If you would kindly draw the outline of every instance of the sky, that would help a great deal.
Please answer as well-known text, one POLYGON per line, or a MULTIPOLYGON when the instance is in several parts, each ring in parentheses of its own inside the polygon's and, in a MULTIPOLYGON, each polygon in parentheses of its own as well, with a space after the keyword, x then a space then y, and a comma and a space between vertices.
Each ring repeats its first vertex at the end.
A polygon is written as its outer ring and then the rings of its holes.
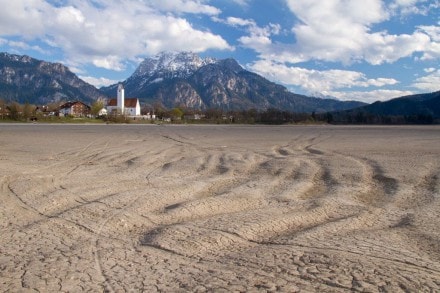
POLYGON ((0 5, 5 8, 0 10, 0 52, 23 55, 51 62, 58 62, 67 66, 82 79, 98 87, 112 84, 126 79, 132 74, 143 59, 165 51, 189 51, 197 53, 202 57, 234 58, 246 69, 259 74, 270 80, 285 86, 292 92, 319 97, 332 97, 342 100, 356 100, 370 103, 412 94, 440 91, 440 0, 213 0, 0 0, 0 5))

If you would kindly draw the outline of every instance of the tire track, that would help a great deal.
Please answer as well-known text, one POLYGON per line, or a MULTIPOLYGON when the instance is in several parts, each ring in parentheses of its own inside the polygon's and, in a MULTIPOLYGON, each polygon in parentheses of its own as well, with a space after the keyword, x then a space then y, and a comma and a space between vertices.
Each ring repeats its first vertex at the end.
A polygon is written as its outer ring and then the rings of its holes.
MULTIPOLYGON (((286 160, 299 154, 304 158, 302 162, 309 164, 313 162, 315 169, 314 175, 311 180, 311 187, 303 191, 302 200, 310 200, 311 195, 313 198, 322 200, 324 196, 335 192, 333 187, 339 183, 330 174, 330 168, 325 166, 328 156, 338 156, 346 160, 347 157, 339 154, 327 153, 311 146, 320 142, 315 142, 318 137, 314 137, 301 147, 296 146, 295 151, 291 151, 288 146, 281 147, 277 146, 271 148, 275 154, 275 159, 282 159, 286 160)), ((180 234, 172 229, 180 230, 187 225, 191 225, 197 221, 204 220, 211 215, 220 217, 225 215, 222 210, 217 209, 214 213, 205 203, 198 201, 178 203, 172 205, 166 208, 166 214, 172 218, 177 216, 175 214, 186 214, 186 218, 177 217, 176 226, 173 226, 173 221, 167 222, 166 228, 166 232, 154 230, 154 235, 155 246, 161 246, 156 242, 160 242, 161 237, 167 238, 162 243, 174 242, 166 237, 175 237, 175 234, 180 234), (204 211, 198 214, 197 210, 204 211)), ((290 218, 284 214, 278 219, 271 214, 266 217, 261 218, 251 225, 241 225, 241 229, 230 233, 241 236, 241 238, 256 242, 260 239, 278 237, 291 231, 296 224, 300 222, 299 218, 295 216, 290 218), (244 235, 251 235, 250 237, 242 236, 244 235), (278 230, 273 228, 278 226, 278 230)), ((397 188, 393 179, 384 175, 383 171, 378 164, 372 161, 365 162, 351 158, 348 159, 363 166, 362 178, 367 179, 371 186, 380 186, 375 189, 376 193, 380 191, 387 193, 395 192, 397 188)), ((256 177, 249 176, 260 173, 259 181, 262 173, 273 176, 280 169, 276 170, 270 164, 277 165, 277 163, 273 158, 260 164, 259 172, 248 174, 244 177, 250 177, 249 182, 257 181, 256 177)), ((267 209, 267 205, 262 207, 260 203, 259 206, 241 210, 240 217, 245 213, 244 219, 250 213, 267 209)), ((321 225, 311 219, 320 219, 317 214, 313 214, 305 228, 302 226, 301 230, 307 230, 321 225)), ((274 194, 282 188, 289 189, 282 183, 272 188, 272 194, 274 194)), ((328 220, 336 216, 336 215, 321 218, 320 223, 337 222, 328 220)), ((343 215, 339 220, 358 216, 357 211, 355 214, 343 215)), ((225 157, 223 154, 220 164, 225 167, 225 157)), ((208 237, 207 243, 217 243, 220 241, 215 241, 208 237)), ((279 181, 284 181, 288 178, 293 176, 291 172, 288 176, 279 181)), ((198 249, 206 250, 205 246, 201 244, 198 249)), ((213 201, 214 206, 221 207, 222 205, 213 201)), ((178 246, 181 240, 175 242, 175 246, 178 246)), ((229 165, 227 172, 232 171, 229 165)), ((332 213, 339 209, 333 208, 332 213)), ((239 211, 232 210, 232 214, 239 211)), ((212 249, 213 250, 219 249, 219 246, 212 249)), ((149 239, 148 232, 145 237, 149 239)), ((192 240, 194 235, 188 238, 192 240)), ((232 188, 237 189, 238 185, 232 188)), ((197 233, 198 238, 202 237, 197 233)), ((224 200, 225 204, 229 200, 224 200)), ((184 237, 189 236, 184 233, 184 237)), ((169 246, 168 250, 173 250, 169 246)), ((254 192, 256 186, 253 186, 254 192)), ((232 216, 228 213, 228 217, 232 216)), ((329 138, 324 138, 323 141, 329 138)))
MULTIPOLYGON (((128 211, 128 209, 133 207, 140 199, 140 195, 135 195, 132 199, 125 203, 124 203, 116 209, 114 208, 108 212, 109 216, 106 216, 103 220, 98 223, 98 229, 96 235, 91 242, 91 252, 92 256, 95 261, 95 268, 98 272, 101 277, 102 281, 105 285, 106 290, 110 292, 115 292, 116 291, 105 271, 102 264, 102 260, 100 256, 99 242, 102 236, 103 231, 108 223, 118 216, 128 211)), ((154 186, 152 182, 152 177, 158 176, 158 170, 164 169, 164 166, 169 166, 173 163, 169 162, 164 163, 158 162, 154 168, 149 172, 145 178, 147 186, 152 187, 154 186)), ((151 215, 148 219, 151 223, 151 215)), ((134 248, 134 244, 131 244, 133 248, 134 248)), ((181 142, 175 141, 179 144, 181 142)))
MULTIPOLYGON (((213 164, 221 167, 212 167, 211 169, 221 169, 224 171, 216 172, 218 176, 233 173, 235 172, 246 178, 245 182, 239 182, 228 187, 230 193, 234 192, 234 199, 224 198, 218 199, 218 195, 213 199, 212 194, 212 190, 209 191, 209 202, 201 201, 199 196, 195 201, 175 203, 165 208, 164 215, 171 219, 165 222, 166 228, 146 233, 143 243, 146 244, 150 241, 152 246, 158 246, 165 247, 168 251, 173 249, 157 243, 163 235, 163 233, 169 233, 173 238, 186 225, 191 225, 197 221, 215 216, 221 217, 231 213, 235 213, 246 214, 267 209, 267 198, 273 195, 281 189, 285 190, 289 189, 284 182, 287 178, 292 177, 292 172, 289 173, 275 184, 271 184, 274 176, 278 176, 281 172, 278 165, 280 158, 287 160, 291 163, 290 156, 295 154, 285 147, 275 147, 271 148, 275 151, 275 158, 269 158, 266 155, 266 161, 259 162, 258 167, 255 171, 249 172, 254 166, 248 167, 246 171, 242 170, 236 171, 234 164, 229 164, 234 156, 223 154, 217 158, 218 164, 213 164), (265 201, 258 200, 256 206, 251 206, 244 204, 237 195, 245 193, 240 190, 244 183, 251 184, 253 195, 258 189, 258 184, 252 184, 261 180, 265 177, 270 181, 264 180, 262 191, 256 193, 261 193, 266 199, 265 201), (225 208, 221 207, 227 204, 240 207, 236 210, 229 208, 227 214, 225 208), (234 201, 240 202, 240 205, 233 205, 234 201), (268 188, 270 191, 268 195, 268 188)), ((272 219, 270 215, 269 218, 265 218, 256 224, 259 228, 248 226, 246 230, 259 230, 256 235, 268 233, 277 225, 283 227, 274 233, 276 235, 290 229, 291 224, 299 219, 295 218, 286 221, 285 219, 272 219), (266 227, 261 223, 267 222, 266 227)), ((309 193, 315 195, 318 193, 324 193, 327 189, 325 184, 321 185, 321 181, 329 181, 329 176, 328 171, 323 170, 320 165, 315 163, 316 171, 312 179, 311 187, 305 190, 303 194, 309 193)), ((209 239, 208 242, 212 241, 218 243, 220 241, 209 239)), ((302 164, 310 164, 303 159, 302 164)), ((212 161, 213 157, 207 157, 212 161)), ((233 233, 240 235, 237 231, 233 233)), ((182 139, 177 142, 182 143, 182 139)), ((188 235, 183 234, 184 238, 188 235)), ((168 243, 166 240, 162 243, 168 243)), ((182 242, 181 238, 178 243, 182 242)), ((221 194, 224 194, 224 189, 221 194)))

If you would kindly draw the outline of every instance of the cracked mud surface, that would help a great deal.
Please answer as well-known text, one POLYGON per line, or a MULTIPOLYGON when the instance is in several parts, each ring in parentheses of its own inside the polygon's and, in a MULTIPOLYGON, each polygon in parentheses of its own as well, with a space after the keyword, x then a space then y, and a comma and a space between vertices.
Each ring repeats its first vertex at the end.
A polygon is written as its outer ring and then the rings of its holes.
POLYGON ((260 126, 165 126, 126 125, 0 125, 0 292, 125 292, 213 292, 294 292, 298 291, 341 292, 440 292, 440 127, 351 127, 319 126, 272 127, 260 126))

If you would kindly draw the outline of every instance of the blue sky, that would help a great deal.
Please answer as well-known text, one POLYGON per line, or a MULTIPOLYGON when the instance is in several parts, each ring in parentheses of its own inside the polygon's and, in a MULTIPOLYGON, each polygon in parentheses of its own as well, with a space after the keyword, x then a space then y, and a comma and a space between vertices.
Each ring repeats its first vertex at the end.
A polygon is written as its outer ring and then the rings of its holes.
POLYGON ((318 96, 329 96, 344 100, 358 100, 368 102, 386 100, 403 95, 440 90, 440 0, 230 0, 0 0, 1 7, 8 7, 0 11, 0 51, 16 54, 25 54, 35 58, 64 64, 86 81, 98 87, 124 80, 129 77, 144 58, 155 55, 162 51, 190 51, 198 53, 203 57, 234 58, 244 67, 286 87, 296 93, 318 96))

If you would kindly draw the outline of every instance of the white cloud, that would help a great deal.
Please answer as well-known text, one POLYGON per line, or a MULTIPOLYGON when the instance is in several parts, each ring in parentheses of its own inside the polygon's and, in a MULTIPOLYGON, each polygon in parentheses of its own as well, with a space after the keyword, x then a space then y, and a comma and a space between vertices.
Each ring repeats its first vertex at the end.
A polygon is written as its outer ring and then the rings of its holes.
POLYGON ((433 71, 429 70, 430 74, 427 75, 416 79, 413 84, 413 86, 423 91, 433 92, 438 91, 440 90, 440 69, 435 70, 435 68, 433 71))
POLYGON ((245 19, 234 17, 229 17, 224 20, 219 18, 213 18, 214 21, 224 23, 230 26, 235 27, 241 27, 245 29, 248 33, 248 35, 240 37, 238 40, 243 46, 251 48, 259 52, 264 52, 268 48, 272 46, 271 36, 280 34, 281 30, 281 26, 278 24, 270 23, 263 27, 259 27, 256 22, 252 19, 245 19))
POLYGON ((243 46, 254 49, 261 59, 274 60, 281 62, 294 63, 306 62, 312 60, 318 60, 332 62, 341 62, 346 65, 356 62, 367 62, 373 65, 377 65, 385 63, 393 63, 402 58, 410 57, 417 52, 422 52, 422 60, 438 58, 440 53, 438 38, 438 26, 422 26, 411 33, 397 35, 382 31, 372 31, 372 27, 376 24, 384 22, 390 18, 390 13, 381 0, 364 0, 360 6, 358 0, 285 0, 290 10, 300 21, 294 25, 292 29, 296 43, 285 43, 273 42, 271 36, 276 34, 267 27, 260 28, 255 25, 250 26, 249 34, 238 39, 243 46))
POLYGON ((419 26, 418 28, 420 32, 426 34, 430 39, 430 40, 429 44, 427 44, 422 57, 421 56, 421 60, 431 60, 440 58, 440 26, 419 26))
POLYGON ((427 34, 434 42, 440 42, 440 26, 419 26, 418 28, 423 32, 427 34))
POLYGON ((425 54, 431 50, 429 49, 432 44, 428 35, 421 32, 417 31, 410 35, 406 34, 398 35, 389 35, 385 33, 376 33, 367 35, 367 41, 362 53, 364 59, 371 64, 376 65, 382 64, 383 62, 392 63, 402 58, 411 56, 414 52, 425 52, 425 54))
POLYGON ((318 0, 286 0, 289 7, 294 14, 300 19, 302 23, 295 25, 292 30, 295 35, 297 42, 295 49, 301 53, 303 61, 313 59, 317 59, 329 61, 341 61, 347 64, 353 60, 362 59, 362 54, 368 39, 370 25, 387 19, 388 15, 381 5, 381 1, 375 0, 365 0, 360 6, 358 1, 354 0, 343 1, 339 0, 320 1, 318 0))
POLYGON ((426 68, 423 70, 427 73, 431 73, 435 71, 436 71, 436 69, 431 67, 432 68, 426 68))
POLYGON ((379 89, 380 90, 364 91, 366 92, 358 91, 352 91, 348 92, 336 91, 327 92, 326 94, 337 98, 340 100, 346 101, 353 100, 360 101, 368 103, 372 103, 376 101, 386 101, 395 98, 414 94, 414 92, 410 91, 393 90, 389 90, 379 89))
POLYGON ((238 26, 245 26, 256 27, 256 24, 254 20, 245 19, 234 17, 228 17, 225 22, 227 24, 231 26, 237 27, 238 26))
POLYGON ((17 49, 31 50, 36 51, 43 54, 47 54, 47 52, 43 49, 41 47, 37 46, 36 45, 32 46, 25 42, 19 41, 12 41, 4 40, 4 42, 1 41, 1 38, 0 40, 0 46, 3 42, 3 44, 6 44, 12 48, 17 49))
POLYGON ((113 80, 105 78, 99 78, 88 76, 80 76, 81 79, 92 85, 93 85, 98 88, 115 84, 120 81, 116 80, 113 80))
POLYGON ((418 0, 395 0, 389 5, 390 9, 396 13, 400 12, 402 15, 415 14, 419 14, 420 10, 417 6, 417 2, 421 2, 418 0))
POLYGON ((51 7, 43 0, 13 0, 15 1, 0 0, 0 6, 4 8, 0 10, 0 35, 7 36, 16 35, 20 35, 27 38, 32 38, 40 35, 45 32, 46 17, 50 16, 45 14, 51 7))
POLYGON ((339 70, 327 70, 323 71, 313 70, 297 67, 290 67, 286 65, 269 61, 261 60, 249 66, 250 69, 266 77, 271 80, 276 80, 288 85, 300 87, 308 93, 321 93, 326 95, 336 89, 360 87, 366 88, 371 87, 380 87, 398 84, 397 80, 390 78, 381 78, 373 79, 369 78, 363 73, 355 71, 339 70))
POLYGON ((245 7, 249 5, 250 0, 233 0, 231 1, 241 6, 244 6, 245 7))
POLYGON ((281 31, 281 26, 278 24, 269 23, 269 24, 263 27, 259 27, 256 22, 252 19, 245 19, 234 17, 229 17, 224 20, 216 17, 215 21, 224 23, 230 26, 235 27, 245 27, 251 36, 264 36, 268 37, 272 35, 278 35, 281 31))
POLYGON ((328 0, 324 1, 316 0, 286 0, 287 4, 291 11, 295 13, 304 24, 322 28, 331 31, 337 29, 344 24, 367 25, 380 22, 387 19, 388 15, 383 6, 380 0, 364 0, 361 6, 358 0, 348 0, 344 1, 338 0, 328 0))
POLYGON ((421 52, 428 50, 431 41, 428 35, 421 31, 417 31, 412 34, 392 35, 384 31, 376 32, 371 32, 371 27, 375 24, 383 22, 390 17, 381 0, 365 0, 360 6, 358 0, 332 0, 323 2, 316 0, 286 0, 292 12, 299 17, 302 22, 293 28, 297 41, 296 47, 302 54, 303 61, 314 59, 341 62, 347 64, 354 61, 363 60, 375 65, 386 62, 392 63, 399 59, 410 56, 415 52, 421 52))
POLYGON ((183 13, 205 14, 210 15, 217 15, 222 12, 216 7, 204 4, 204 3, 209 1, 198 0, 200 1, 194 0, 159 0, 161 1, 153 0, 147 0, 146 2, 153 6, 157 9, 170 12, 183 13))
POLYGON ((9 9, 0 10, 0 36, 24 36, 29 40, 42 40, 52 47, 61 48, 67 58, 83 64, 91 63, 99 67, 117 70, 122 70, 124 66, 123 62, 127 60, 136 60, 140 56, 152 55, 165 50, 184 50, 200 52, 210 49, 227 50, 233 49, 224 38, 211 32, 196 29, 185 19, 172 14, 174 13, 198 13, 210 15, 217 15, 220 11, 211 6, 204 4, 204 0, 187 0, 147 1, 125 0, 122 6, 119 0, 104 1, 100 0, 91 1, 73 0, 64 0, 62 5, 54 6, 43 0, 18 0, 12 1, 0 0, 0 5, 9 9))
POLYGON ((121 63, 120 57, 116 56, 109 56, 101 58, 97 57, 92 60, 93 65, 97 67, 103 68, 116 71, 121 71, 125 70, 125 66, 121 63))
POLYGON ((249 66, 250 69, 264 76, 270 80, 278 81, 286 85, 299 87, 310 95, 330 96, 342 100, 355 100, 370 103, 378 100, 383 101, 393 98, 413 94, 412 91, 393 90, 383 89, 369 89, 376 87, 382 87, 395 85, 400 82, 392 78, 369 78, 362 72, 343 70, 325 70, 323 71, 313 70, 297 67, 290 67, 280 63, 276 63, 265 60, 260 60, 249 66), (364 87, 367 91, 359 91, 354 89, 364 87))
POLYGON ((432 10, 440 8, 440 1, 438 0, 396 0, 389 4, 390 11, 395 14, 401 15, 403 17, 414 14, 426 15, 432 10))

